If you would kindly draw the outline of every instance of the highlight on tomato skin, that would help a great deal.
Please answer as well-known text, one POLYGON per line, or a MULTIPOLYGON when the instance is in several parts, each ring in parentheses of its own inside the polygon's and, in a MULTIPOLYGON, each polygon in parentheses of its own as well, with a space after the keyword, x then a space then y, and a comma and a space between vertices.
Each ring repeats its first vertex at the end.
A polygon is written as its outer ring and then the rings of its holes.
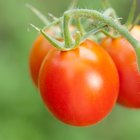
POLYGON ((92 41, 86 39, 79 47, 75 49, 70 51, 66 51, 52 50, 45 58, 41 67, 39 75, 39 89, 43 100, 46 106, 54 116, 63 122, 70 125, 79 126, 86 126, 90 125, 95 124, 103 119, 110 113, 116 102, 118 95, 119 86, 119 82, 118 73, 115 65, 111 58, 104 49, 92 41))
POLYGON ((132 108, 140 108, 140 72, 139 72, 136 53, 133 47, 126 39, 122 38, 113 39, 109 38, 105 38, 102 42, 101 44, 110 55, 115 63, 118 70, 120 81, 120 89, 118 98, 118 102, 124 106, 132 108))

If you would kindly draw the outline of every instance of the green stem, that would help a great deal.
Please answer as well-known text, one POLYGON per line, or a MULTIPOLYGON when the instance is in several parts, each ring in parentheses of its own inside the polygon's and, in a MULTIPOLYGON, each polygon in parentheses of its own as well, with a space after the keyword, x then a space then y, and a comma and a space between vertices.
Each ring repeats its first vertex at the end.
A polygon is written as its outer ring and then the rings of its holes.
POLYGON ((73 43, 73 38, 72 40, 71 34, 69 30, 69 24, 70 16, 64 13, 63 26, 64 31, 63 29, 63 31, 65 43, 65 47, 68 48, 70 48, 71 47, 73 43))
POLYGON ((82 24, 81 23, 81 18, 78 18, 77 23, 78 30, 80 31, 82 37, 85 33, 85 29, 84 31, 82 24))
POLYGON ((52 13, 48 13, 48 15, 53 21, 59 19, 52 14, 52 13))
MULTIPOLYGON (((91 18, 100 20, 101 21, 109 26, 113 28, 117 31, 129 41, 132 45, 136 51, 137 55, 137 56, 139 67, 140 69, 140 42, 138 42, 135 38, 131 36, 128 30, 120 24, 119 24, 116 22, 110 17, 106 16, 95 10, 83 9, 76 9, 74 10, 70 10, 65 12, 65 15, 71 15, 71 17, 74 16, 79 16, 79 17, 83 16, 91 18)), ((68 24, 68 21, 67 22, 68 24)))
POLYGON ((49 35, 43 30, 40 30, 40 32, 50 43, 58 49, 60 50, 64 50, 63 43, 61 43, 49 35))
POLYGON ((102 29, 101 32, 105 35, 114 39, 118 37, 118 36, 112 34, 102 29))
POLYGON ((74 48, 78 47, 78 46, 80 43, 81 39, 81 35, 80 31, 76 31, 76 36, 75 43, 73 47, 74 48))
POLYGON ((64 47, 64 43, 62 42, 60 42, 55 39, 48 34, 42 29, 40 29, 34 25, 32 24, 30 24, 33 28, 44 36, 49 42, 59 50, 66 51, 70 50, 65 48, 64 47))
POLYGON ((116 30, 130 42, 134 47, 135 48, 139 48, 140 46, 140 42, 139 42, 134 38, 132 37, 127 29, 121 25, 115 22, 114 21, 111 17, 106 16, 95 10, 81 9, 74 9, 76 10, 67 11, 67 14, 73 15, 74 17, 74 15, 79 16, 85 16, 91 18, 95 18, 103 22, 109 26, 110 26, 116 30))

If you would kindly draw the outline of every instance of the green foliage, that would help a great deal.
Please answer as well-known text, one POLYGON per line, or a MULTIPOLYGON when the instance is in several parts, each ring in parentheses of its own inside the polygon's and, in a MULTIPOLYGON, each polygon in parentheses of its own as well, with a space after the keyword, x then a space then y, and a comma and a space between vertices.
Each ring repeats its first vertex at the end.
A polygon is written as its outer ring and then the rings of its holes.
MULTIPOLYGON (((140 132, 139 134, 140 126, 140 110, 128 110, 119 106, 115 107, 112 113, 108 117, 98 124, 94 126, 82 128, 74 127, 69 126, 62 123, 55 119, 47 110, 44 106, 40 96, 37 90, 32 83, 29 75, 28 64, 28 59, 29 51, 32 45, 33 41, 37 35, 37 33, 29 27, 29 23, 34 23, 42 28, 43 24, 28 10, 24 4, 28 3, 32 4, 45 14, 50 12, 57 16, 62 15, 63 11, 66 10, 71 1, 69 0, 12 0, 1 0, 0 3, 0 140, 67 140, 136 140, 140 139, 140 132), (29 32, 26 30, 29 28, 29 32)), ((130 4, 130 0, 121 0, 113 1, 115 0, 110 0, 112 5, 116 9, 118 14, 126 19, 130 4)), ((78 7, 85 8, 94 8, 102 11, 101 5, 101 0, 96 1, 90 0, 79 0, 78 7)))

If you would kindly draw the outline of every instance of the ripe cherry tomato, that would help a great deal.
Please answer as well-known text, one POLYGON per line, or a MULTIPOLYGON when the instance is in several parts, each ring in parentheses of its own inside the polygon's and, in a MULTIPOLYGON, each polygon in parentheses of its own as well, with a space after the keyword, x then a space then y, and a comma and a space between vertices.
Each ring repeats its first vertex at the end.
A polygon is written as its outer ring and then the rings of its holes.
POLYGON ((119 93, 118 102, 123 105, 128 107, 139 108, 140 108, 140 73, 138 69, 138 65, 136 55, 136 53, 133 47, 126 39, 122 38, 113 39, 109 38, 105 38, 102 42, 101 44, 107 51, 110 54, 116 65, 118 70, 120 81, 120 89, 119 93))
POLYGON ((93 41, 87 40, 82 43, 79 47, 73 50, 69 51, 51 50, 45 58, 41 67, 39 77, 39 87, 42 98, 44 102, 51 112, 60 120, 68 124, 79 126, 84 126, 97 123, 105 117, 112 109, 116 101, 118 94, 119 86, 119 82, 118 73, 115 65, 111 58, 104 49, 93 42, 93 41))

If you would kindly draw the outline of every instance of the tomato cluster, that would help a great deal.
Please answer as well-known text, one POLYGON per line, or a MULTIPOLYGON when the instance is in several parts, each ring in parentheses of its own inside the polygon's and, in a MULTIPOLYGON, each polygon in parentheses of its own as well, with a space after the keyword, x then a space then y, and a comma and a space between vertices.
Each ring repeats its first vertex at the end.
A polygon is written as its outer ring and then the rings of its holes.
MULTIPOLYGON (((117 101, 122 105, 127 107, 134 108, 140 108, 140 74, 137 60, 137 56, 135 50, 131 44, 123 37, 114 38, 108 37, 103 38, 100 43, 95 43, 92 39, 87 39, 81 43, 74 49, 68 51, 60 50, 56 48, 47 40, 41 35, 39 35, 34 44, 31 50, 30 55, 30 59, 29 63, 31 76, 37 88, 39 88, 42 98, 45 104, 53 115, 60 120, 65 123, 76 126, 86 126, 91 124, 95 124, 100 121, 108 115, 111 111, 117 101)), ((130 33, 138 40, 140 40, 140 26, 135 26, 130 33)), ((45 31, 53 36, 56 36, 50 30, 45 31)), ((61 38, 55 38, 58 40, 64 40, 61 38)))

